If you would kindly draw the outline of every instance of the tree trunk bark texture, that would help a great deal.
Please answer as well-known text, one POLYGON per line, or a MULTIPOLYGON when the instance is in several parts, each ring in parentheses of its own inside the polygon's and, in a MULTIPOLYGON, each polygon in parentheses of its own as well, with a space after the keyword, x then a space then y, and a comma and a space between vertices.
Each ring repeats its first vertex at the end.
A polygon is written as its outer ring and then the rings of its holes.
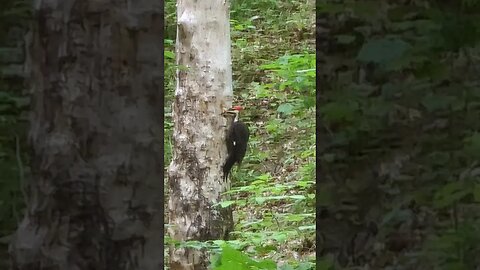
MULTIPOLYGON (((222 168, 227 153, 225 143, 226 124, 227 119, 221 116, 222 109, 231 106, 232 84, 228 1, 220 0, 178 0, 177 5, 177 28, 176 55, 179 68, 177 72, 177 85, 173 109, 174 130, 173 135, 173 157, 169 169, 169 233, 173 241, 225 239, 233 225, 231 210, 213 205, 221 200, 221 195, 230 184, 223 181, 222 168)), ((209 257, 206 251, 170 246, 170 270, 191 269, 208 269, 209 257)))
POLYGON ((30 137, 32 148, 32 176, 27 189, 28 198, 26 214, 13 239, 10 248, 13 269, 18 270, 105 270, 137 269, 156 270, 163 268, 163 131, 162 127, 163 85, 163 1, 153 0, 121 1, 113 0, 35 0, 33 28, 28 36, 26 67, 32 93, 32 111, 30 137))

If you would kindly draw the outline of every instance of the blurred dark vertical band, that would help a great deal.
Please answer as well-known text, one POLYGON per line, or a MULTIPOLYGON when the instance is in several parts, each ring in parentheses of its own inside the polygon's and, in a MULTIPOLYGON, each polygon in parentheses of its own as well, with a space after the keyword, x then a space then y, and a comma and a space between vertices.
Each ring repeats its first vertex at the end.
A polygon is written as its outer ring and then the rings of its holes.
MULTIPOLYGON (((165 125, 164 126, 165 118, 165 75, 164 46, 164 42, 162 42, 161 47, 162 52, 160 65, 162 69, 161 72, 161 80, 160 84, 163 88, 158 90, 162 92, 160 101, 161 107, 160 106, 161 124, 161 138, 162 143, 161 156, 161 164, 162 168, 165 168, 165 161, 164 157, 165 147, 164 143, 165 129, 164 131, 165 125)), ((163 212, 161 213, 162 219, 161 233, 165 239, 165 209, 166 202, 164 197, 165 191, 165 181, 166 177, 165 174, 165 170, 162 170, 162 179, 159 180, 162 181, 162 193, 161 195, 163 203, 163 212)), ((160 0, 161 6, 161 10, 162 18, 161 22, 162 36, 162 40, 165 40, 165 0, 160 0)), ((165 241, 162 241, 161 247, 159 248, 160 254, 161 252, 162 264, 160 265, 165 265, 164 251, 165 249, 165 241)))
POLYGON ((320 11, 318 5, 323 0, 316 0, 316 21, 315 26, 316 48, 316 122, 316 175, 316 216, 316 252, 317 264, 321 256, 320 255, 321 243, 320 234, 318 231, 321 225, 320 220, 320 215, 321 211, 319 203, 319 199, 318 194, 320 194, 320 187, 319 182, 322 182, 320 155, 320 151, 319 147, 322 136, 320 130, 320 115, 319 110, 322 85, 319 71, 321 67, 320 58, 320 42, 321 40, 319 28, 320 11))

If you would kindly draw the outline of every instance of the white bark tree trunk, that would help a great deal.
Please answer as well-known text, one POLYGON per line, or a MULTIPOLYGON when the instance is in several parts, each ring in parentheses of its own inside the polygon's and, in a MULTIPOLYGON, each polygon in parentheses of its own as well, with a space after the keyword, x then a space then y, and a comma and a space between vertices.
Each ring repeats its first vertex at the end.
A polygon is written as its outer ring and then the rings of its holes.
POLYGON ((27 45, 27 66, 32 92, 32 113, 30 133, 32 148, 32 179, 29 184, 27 210, 10 246, 13 270, 45 269, 72 270, 94 269, 99 270, 115 270, 130 269, 157 270, 162 267, 163 222, 162 179, 163 174, 161 112, 160 108, 163 104, 162 50, 163 17, 162 4, 157 0, 129 1, 99 0, 35 0, 34 5, 34 17, 32 30, 27 45))
MULTIPOLYGON (((226 155, 225 137, 227 120, 221 114, 223 109, 231 106, 232 90, 231 58, 230 51, 229 2, 224 0, 177 0, 177 33, 176 50, 177 62, 179 66, 173 111, 174 128, 173 139, 173 157, 169 170, 169 224, 173 226, 169 230, 171 238, 178 241, 195 240, 225 239, 233 226, 231 210, 212 206, 221 200, 221 194, 230 185, 223 181, 222 168, 226 155)), ((207 269, 209 258, 207 252, 170 246, 170 270, 189 269, 207 269)))

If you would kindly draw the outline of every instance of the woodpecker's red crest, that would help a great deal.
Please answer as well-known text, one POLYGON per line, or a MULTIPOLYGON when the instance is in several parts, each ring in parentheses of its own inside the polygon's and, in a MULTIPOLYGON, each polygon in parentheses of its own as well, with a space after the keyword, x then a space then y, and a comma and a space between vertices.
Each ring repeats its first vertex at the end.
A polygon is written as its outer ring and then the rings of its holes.
POLYGON ((243 107, 241 106, 236 105, 238 106, 233 106, 232 108, 233 110, 242 111, 243 109, 243 107))

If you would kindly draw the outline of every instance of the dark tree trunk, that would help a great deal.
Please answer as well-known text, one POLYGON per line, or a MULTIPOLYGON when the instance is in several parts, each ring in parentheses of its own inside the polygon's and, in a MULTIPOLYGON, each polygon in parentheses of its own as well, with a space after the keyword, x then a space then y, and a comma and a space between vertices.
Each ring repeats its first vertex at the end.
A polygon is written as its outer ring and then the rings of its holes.
POLYGON ((28 198, 26 214, 13 239, 10 249, 13 269, 106 270, 128 269, 157 270, 163 268, 163 109, 163 1, 153 0, 132 1, 96 0, 36 0, 34 4, 34 20, 32 30, 27 38, 27 71, 33 96, 30 141, 32 145, 32 178, 28 184, 28 198))

